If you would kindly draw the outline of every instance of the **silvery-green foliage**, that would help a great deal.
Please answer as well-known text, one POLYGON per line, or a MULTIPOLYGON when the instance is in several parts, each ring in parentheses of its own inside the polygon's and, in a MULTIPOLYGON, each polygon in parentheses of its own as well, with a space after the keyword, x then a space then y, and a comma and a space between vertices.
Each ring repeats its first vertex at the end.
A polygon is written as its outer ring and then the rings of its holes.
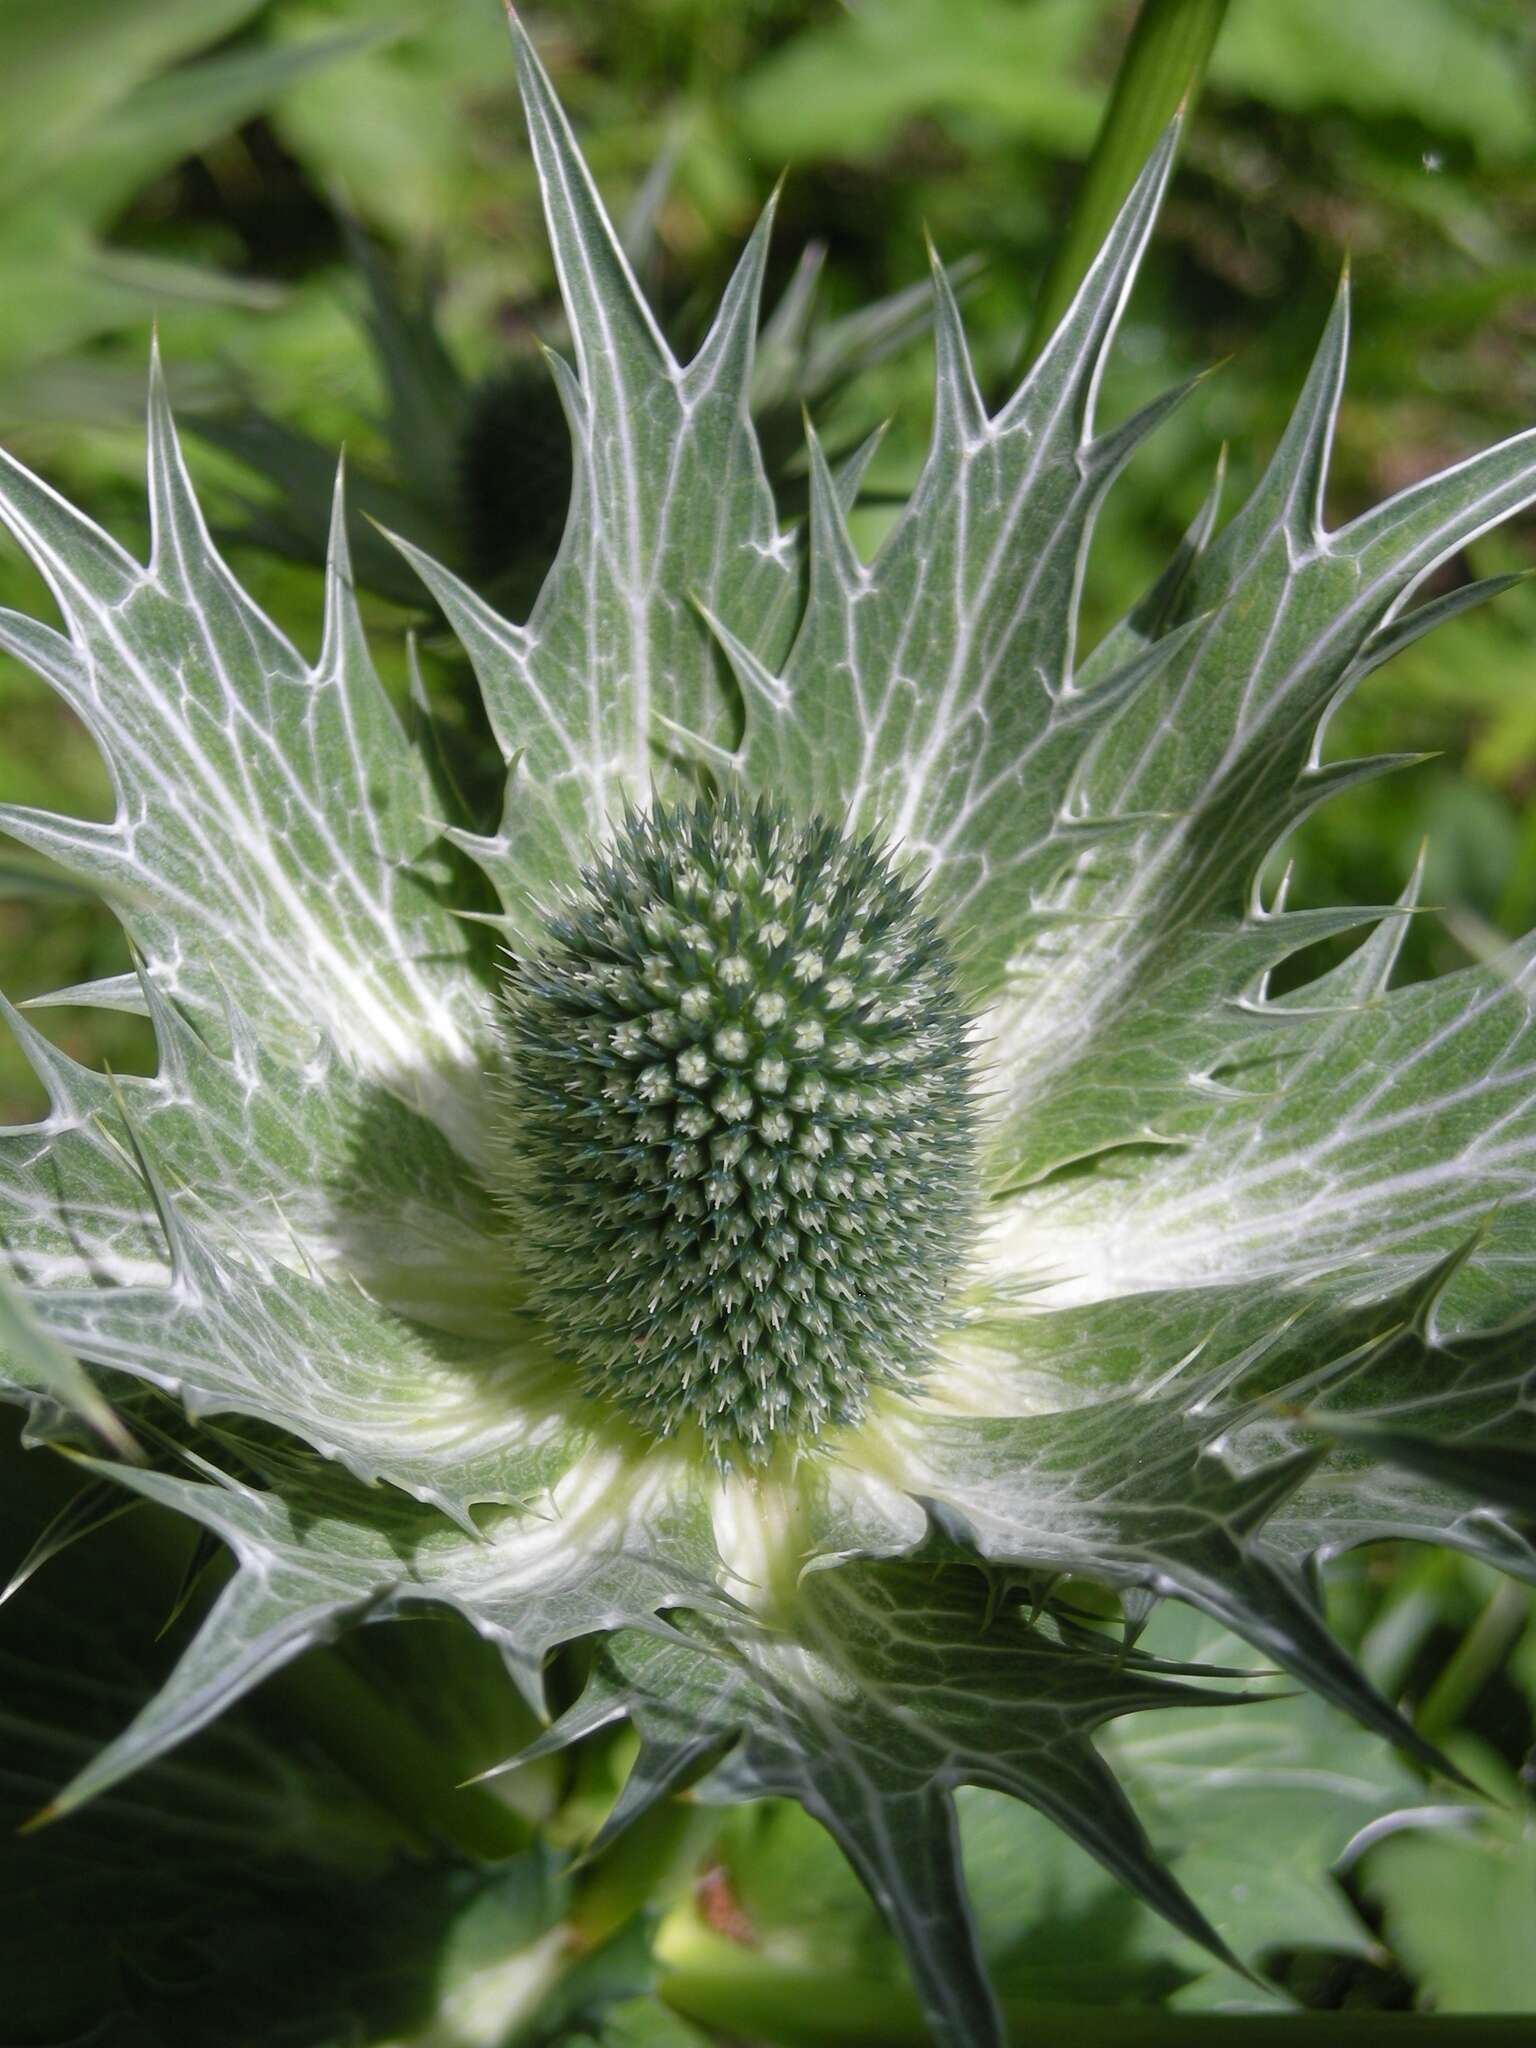
POLYGON ((1097 1637, 1049 1599, 1059 1573, 1119 1588, 1130 1626, 1154 1597, 1182 1599, 1383 1737, 1430 1755, 1324 1627, 1311 1564, 1342 1547, 1393 1534, 1447 1542, 1528 1577, 1536 1067, 1529 944, 1424 986, 1393 987, 1394 952, 1415 903, 1293 914, 1259 892, 1266 855, 1311 807, 1391 762, 1323 762, 1320 732, 1341 692, 1488 586, 1409 608, 1426 574, 1536 492, 1536 434, 1512 439, 1329 531, 1321 511, 1348 329, 1342 293, 1287 431, 1251 498, 1223 522, 1213 501, 1168 574, 1089 656, 1073 643, 1079 576, 1103 493, 1180 394, 1102 430, 1094 394, 1170 169, 1171 142, 1149 164, 1057 333, 999 413, 983 405, 944 273, 935 270, 936 400, 931 450, 912 498, 871 563, 848 539, 860 461, 831 467, 811 439, 809 518, 786 531, 770 495, 748 411, 766 217, 694 359, 676 361, 640 293, 532 49, 513 33, 575 358, 552 365, 573 438, 575 489, 561 552, 527 621, 510 624, 434 562, 406 548, 472 658, 508 771, 502 816, 485 830, 451 820, 371 668, 353 603, 339 490, 319 658, 295 651, 233 581, 199 517, 157 379, 150 406, 151 557, 141 565, 14 462, 0 484, 5 517, 54 590, 64 630, 7 615, 0 637, 86 721, 111 770, 118 804, 106 824, 7 808, 4 829, 104 895, 134 942, 137 972, 72 998, 144 1009, 160 1044, 156 1074, 114 1082, 83 1070, 11 1016, 50 1096, 42 1122, 0 1134, 8 1386, 44 1435, 130 1381, 226 1422, 176 1464, 99 1460, 101 1474, 213 1531, 237 1565, 165 1688, 56 1795, 63 1813, 169 1750, 308 1644, 428 1604, 468 1616, 535 1704, 550 1649, 599 1634, 588 1692, 551 1727, 549 1744, 627 1716, 642 1745, 614 1830, 684 1783, 723 1803, 788 1793, 832 1832, 903 1942, 936 2039, 973 2048, 1001 2038, 960 1877, 953 1794, 979 1784, 1035 1806, 1180 1928, 1219 1948, 1093 1744, 1107 1722, 1160 1707, 1235 1713, 1230 1686, 1097 1637), (890 849, 936 924, 975 1035, 979 1219, 929 1353, 853 1415, 738 1469, 588 1396, 494 1191, 515 1133, 500 974, 482 926, 524 961, 630 817, 704 788, 774 803, 890 849), (1355 931, 1345 964, 1279 998, 1267 977, 1300 948, 1355 931), (467 920, 466 859, 483 869, 499 908, 467 920))

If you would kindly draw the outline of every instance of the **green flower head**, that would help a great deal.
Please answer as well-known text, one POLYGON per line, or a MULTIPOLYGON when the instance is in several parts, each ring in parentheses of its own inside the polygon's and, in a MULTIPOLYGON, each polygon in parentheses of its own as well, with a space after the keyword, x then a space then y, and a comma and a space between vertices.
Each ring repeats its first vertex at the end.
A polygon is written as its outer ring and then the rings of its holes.
POLYGON ((1231 1697, 1134 1645, 1152 1600, 1182 1599, 1380 1735, 1431 1755, 1324 1628, 1308 1560, 1387 1534, 1447 1540, 1512 1570, 1533 1570, 1508 1452, 1529 1449, 1536 1077, 1529 945, 1417 987, 1391 981, 1412 903, 1293 914, 1259 889, 1265 858, 1311 807, 1384 763, 1323 761, 1319 735, 1342 691, 1486 587, 1407 607, 1435 566, 1536 494, 1536 435, 1511 440, 1330 531, 1321 506, 1348 331, 1342 293, 1289 426, 1250 498, 1223 522, 1213 498, 1168 572, 1090 653, 1075 646, 1078 586, 1097 511, 1121 466, 1183 394, 1101 431, 1095 393, 1172 162, 1171 136, 1148 165, 1056 332, 1001 410, 982 402, 945 272, 934 269, 935 418, 922 475, 872 561, 848 534, 868 448, 834 466, 810 435, 808 517, 786 527, 771 495, 747 403, 769 222, 753 234, 702 347, 682 364, 658 330, 528 41, 513 36, 574 354, 551 365, 573 446, 571 509, 549 579, 521 624, 401 542, 474 666, 506 773, 497 817, 456 813, 378 682, 358 623, 339 490, 318 659, 289 645, 223 565, 196 507, 157 377, 150 409, 151 560, 141 564, 14 462, 0 472, 0 511, 52 586, 64 630, 6 614, 0 643, 45 676, 87 725, 112 770, 118 808, 104 824, 9 807, 0 826, 106 898, 133 939, 137 972, 69 997, 146 1011, 159 1041, 156 1073, 109 1083, 9 1018, 50 1094, 44 1121, 0 1134, 5 1387, 49 1431, 161 1412, 187 1455, 99 1470, 222 1537, 237 1566, 166 1686, 57 1797, 63 1813, 164 1752, 310 1643, 427 1604, 468 1617, 541 1712, 547 1654, 594 1636, 590 1682, 542 1747, 627 1716, 642 1748, 613 1830, 686 1783, 702 1801, 792 1795, 829 1828, 901 1937, 936 2040, 976 2048, 1002 2039, 961 1880, 953 1793, 978 1784, 1034 1805, 1185 1931, 1223 1954, 1221 1935, 1163 1864, 1092 1738, 1117 1716, 1231 1697), (1110 1643, 1052 1591, 1064 1574, 1119 1595, 1127 1639, 1110 1643), (1292 954, 1353 932, 1344 963, 1281 997, 1268 978, 1292 954))
POLYGON ((570 908, 550 917, 546 947, 509 975, 509 1111, 502 1135, 509 1214, 541 1317, 582 1369, 586 1387, 661 1437, 691 1423, 723 1458, 756 1462, 863 1416, 871 1388, 918 1385, 972 1218, 974 1145, 966 1026, 940 936, 876 845, 727 794, 629 820, 570 908))

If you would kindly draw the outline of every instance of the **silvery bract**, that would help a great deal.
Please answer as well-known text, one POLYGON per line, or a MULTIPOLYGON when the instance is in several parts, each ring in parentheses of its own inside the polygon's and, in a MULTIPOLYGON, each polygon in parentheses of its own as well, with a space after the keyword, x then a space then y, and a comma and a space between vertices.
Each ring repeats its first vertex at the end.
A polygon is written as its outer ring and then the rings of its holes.
POLYGON ((1490 585, 1404 609, 1429 571, 1536 494, 1536 435, 1509 441, 1328 532, 1320 512, 1347 337, 1342 294, 1289 427, 1254 495, 1222 525, 1214 501, 1168 574, 1086 660, 1073 647, 1081 566, 1103 493, 1179 395, 1100 432, 1093 397, 1172 159, 1149 163, 1060 328, 1003 410, 987 413, 943 273, 935 271, 936 415, 922 477, 873 563, 849 544, 860 460, 831 470, 812 439, 805 529, 777 519, 746 408, 768 221, 752 237, 705 344, 680 366, 642 300, 548 85, 520 31, 515 44, 575 356, 552 364, 576 450, 573 503, 559 557, 526 624, 511 625, 425 557, 414 563, 472 657, 508 773, 495 831, 459 827, 380 690, 354 613, 338 491, 323 648, 312 666, 265 620, 218 559, 193 499, 158 382, 150 409, 151 563, 142 566, 14 463, 4 468, 3 512, 55 593, 66 631, 7 615, 2 642, 54 685, 101 745, 118 797, 108 824, 7 809, 4 828, 102 893, 132 936, 138 972, 72 998, 146 1010, 160 1046, 156 1075, 114 1083, 78 1067, 12 1017, 52 1101, 44 1122, 2 1135, 8 1389, 49 1426, 137 1380, 222 1423, 189 1462, 99 1467, 223 1537, 239 1567, 160 1695, 59 1794, 68 1810, 177 1743, 310 1643, 427 1602, 468 1616, 534 1701, 551 1647, 604 1631, 587 1689, 546 1743, 628 1716, 642 1747, 613 1829, 690 1780, 703 1801, 793 1795, 830 1829, 900 1935, 937 2040, 972 2048, 1000 2038, 959 1874, 953 1790, 981 1784, 1036 1806, 1187 1932, 1220 1943, 1151 1846, 1092 1739, 1113 1716, 1231 1696, 1077 1625, 1049 1590, 1060 1573, 1122 1588, 1129 1628, 1155 1594, 1185 1600, 1389 1741, 1416 1742, 1322 1625, 1310 1561, 1369 1538, 1425 1537, 1527 1574, 1536 1069, 1527 946, 1418 987, 1391 986, 1411 904, 1290 914, 1258 888, 1265 856, 1313 805, 1391 762, 1319 763, 1320 729, 1343 690, 1490 585), (1277 999, 1266 978, 1301 947, 1357 932, 1346 963, 1277 999))

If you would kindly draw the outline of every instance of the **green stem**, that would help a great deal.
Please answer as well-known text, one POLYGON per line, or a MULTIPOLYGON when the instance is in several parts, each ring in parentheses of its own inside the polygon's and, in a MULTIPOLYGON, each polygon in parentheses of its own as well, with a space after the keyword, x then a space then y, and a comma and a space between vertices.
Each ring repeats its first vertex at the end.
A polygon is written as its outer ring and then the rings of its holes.
POLYGON ((484 1787, 455 1785, 440 1749, 409 1715, 398 1709, 335 1649, 309 1653, 268 1679, 265 1692, 272 1707, 306 1731, 361 1789, 427 1846, 445 1842, 474 1858, 495 1862, 524 1850, 534 1837, 528 1821, 484 1787))
POLYGON ((596 1948, 642 1909, 668 1906, 687 1885, 703 1860, 707 1843, 721 1826, 721 1814, 673 1799, 666 1800, 632 1824, 580 1876, 566 1921, 575 1939, 585 1948, 596 1948))
POLYGON ((1529 1614, 1528 1591, 1513 1580, 1501 1581, 1428 1690, 1414 1718, 1415 1727, 1430 1741, 1437 1743, 1454 1728, 1525 1627, 1529 1614))
POLYGON ((1068 307, 1136 177, 1164 128, 1181 106, 1189 109, 1200 91, 1208 62, 1226 13, 1229 0, 1144 0, 1119 66, 1110 97, 1071 214, 1041 288, 1026 350, 1026 360, 1033 360, 1068 307))
MULTIPOLYGON (((692 1923, 673 1919, 658 1950, 663 1967, 658 1995, 678 2013, 697 2024, 783 2048, 931 2048, 932 2037, 911 1994, 901 1986, 797 1971, 692 1923)), ((1512 2048, 1531 2039, 1529 2016, 1435 2017, 1374 2012, 1304 2012, 1232 2016, 1042 2003, 1015 1997, 1000 2001, 1009 2039, 1020 2046, 1070 2042, 1073 2048, 1223 2048, 1239 2037, 1251 2048, 1305 2048, 1333 2040, 1346 2048, 1409 2048, 1417 2041, 1457 2048, 1512 2048)))

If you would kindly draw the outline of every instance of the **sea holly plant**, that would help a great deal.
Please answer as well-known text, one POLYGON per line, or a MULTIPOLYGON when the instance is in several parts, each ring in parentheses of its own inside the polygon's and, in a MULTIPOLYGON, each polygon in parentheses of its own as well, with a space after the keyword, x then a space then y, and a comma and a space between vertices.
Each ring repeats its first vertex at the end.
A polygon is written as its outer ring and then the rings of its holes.
MULTIPOLYGON (((945 273, 935 266, 936 412, 926 466, 876 557, 861 559, 847 528, 866 450, 834 466, 809 435, 809 515, 786 528, 770 494, 747 406, 769 219, 753 234, 706 339, 685 365, 663 341, 525 34, 512 33, 573 347, 550 365, 572 436, 574 490, 560 553, 526 621, 513 624, 408 542, 401 544, 473 661, 507 771, 499 817, 464 821, 378 686, 354 609, 339 487, 319 659, 296 653, 220 562, 195 503, 157 378, 149 414, 152 555, 143 565, 11 461, 3 514, 53 590, 64 630, 8 614, 3 644, 52 683, 100 743, 118 799, 106 823, 7 809, 4 829, 111 903, 134 946, 134 973, 65 996, 145 1011, 159 1043, 154 1075, 113 1079, 75 1065, 11 1012, 51 1102, 42 1122, 2 1134, 5 1387, 92 1488, 83 1521, 120 1493, 196 1524, 231 1560, 200 1583, 201 1625, 161 1688, 48 1798, 49 1842, 308 1650, 362 1623, 447 1612, 484 1637, 545 1732, 489 1762, 512 1773, 622 1722, 639 1746, 592 1854, 677 1811, 790 1798, 834 1838, 898 1939, 933 2040, 976 2048, 1005 2037, 965 1893, 956 1802, 978 1787, 1033 1808, 1184 1934, 1230 1960, 1210 1902, 1186 1892, 1110 1767, 1109 1724, 1164 1710, 1240 1719, 1256 1689, 1243 1668, 1157 1654, 1153 1607, 1178 1601, 1432 1772, 1441 1762, 1326 1628, 1315 1563, 1391 1535, 1438 1541, 1529 1577, 1535 1062, 1528 945, 1423 986, 1393 986, 1394 954, 1415 903, 1294 912, 1260 886, 1268 855, 1314 805, 1395 763, 1323 758, 1327 714, 1358 679, 1493 585, 1414 595, 1469 539, 1536 496, 1536 433, 1513 439, 1330 531, 1322 505, 1348 332, 1342 292, 1283 439, 1249 500, 1223 521, 1213 498, 1166 576, 1090 654, 1075 647, 1077 593, 1098 507, 1120 468, 1183 394, 1103 429, 1094 398, 1173 157, 1165 138, 1023 384, 997 412, 983 404, 945 273), (1343 937, 1340 963, 1273 993, 1276 969, 1343 937)), ((501 2039, 568 1958, 542 1934, 509 1963, 501 2039)))

